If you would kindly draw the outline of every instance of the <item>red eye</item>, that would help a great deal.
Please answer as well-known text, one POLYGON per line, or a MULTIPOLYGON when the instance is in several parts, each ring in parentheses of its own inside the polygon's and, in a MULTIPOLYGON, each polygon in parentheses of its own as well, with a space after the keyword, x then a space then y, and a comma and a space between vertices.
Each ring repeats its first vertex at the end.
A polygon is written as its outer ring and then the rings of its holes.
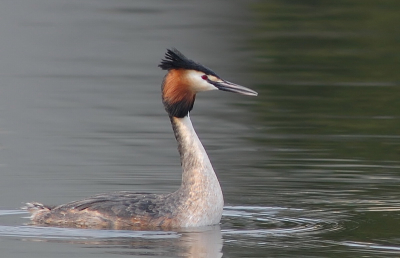
POLYGON ((202 75, 201 78, 205 80, 209 79, 208 78, 208 76, 206 75, 202 75))

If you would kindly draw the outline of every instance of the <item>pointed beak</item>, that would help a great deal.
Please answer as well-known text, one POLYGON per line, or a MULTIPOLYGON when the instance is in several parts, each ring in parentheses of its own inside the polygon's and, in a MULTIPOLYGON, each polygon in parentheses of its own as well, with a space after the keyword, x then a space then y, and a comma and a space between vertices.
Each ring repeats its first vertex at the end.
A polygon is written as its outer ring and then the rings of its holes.
POLYGON ((222 81, 216 82, 212 81, 211 83, 218 89, 222 91, 224 91, 242 94, 243 95, 253 96, 257 96, 258 94, 258 93, 250 89, 243 86, 226 81, 222 81))

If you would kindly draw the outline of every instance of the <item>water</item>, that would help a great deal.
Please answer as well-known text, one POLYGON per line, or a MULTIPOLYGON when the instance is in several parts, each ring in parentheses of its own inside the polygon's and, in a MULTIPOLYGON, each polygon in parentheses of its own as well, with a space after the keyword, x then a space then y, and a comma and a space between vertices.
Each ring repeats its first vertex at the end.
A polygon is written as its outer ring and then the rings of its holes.
POLYGON ((119 256, 142 257, 378 257, 396 257, 400 255, 399 221, 400 119, 399 106, 398 3, 394 1, 381 2, 337 1, 333 3, 322 1, 266 1, 262 2, 234 1, 135 2, 131 1, 38 1, 3 1, 0 5, 0 72, 2 80, 0 87, 0 247, 4 257, 111 257, 119 256), (174 46, 190 57, 212 68, 225 78, 256 90, 260 93, 256 99, 216 91, 198 95, 192 119, 220 178, 226 201, 221 225, 175 232, 88 230, 30 226, 27 213, 18 209, 26 201, 39 201, 50 204, 58 204, 104 192, 120 190, 146 191, 159 193, 174 191, 180 184, 180 170, 175 140, 160 100, 160 83, 164 72, 156 67, 166 48, 174 46))

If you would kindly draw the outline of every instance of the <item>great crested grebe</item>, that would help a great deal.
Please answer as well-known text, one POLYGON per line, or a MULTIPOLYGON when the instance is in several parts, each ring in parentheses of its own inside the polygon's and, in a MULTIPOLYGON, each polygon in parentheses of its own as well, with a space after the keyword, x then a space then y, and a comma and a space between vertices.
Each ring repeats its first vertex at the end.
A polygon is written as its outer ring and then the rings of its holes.
POLYGON ((189 114, 193 107, 196 93, 203 91, 216 90, 228 91, 245 95, 256 96, 256 92, 247 88, 224 80, 211 70, 187 58, 176 49, 168 49, 165 57, 158 66, 162 69, 168 71, 162 83, 162 101, 169 116, 178 145, 182 168, 182 182, 180 187, 177 191, 167 194, 157 194, 137 193, 125 191, 97 195, 81 200, 54 207, 46 206, 38 202, 27 203, 26 209, 32 214, 31 219, 34 224, 70 227, 143 230, 150 229, 166 229, 186 227, 197 227, 218 224, 221 218, 224 202, 220 185, 207 154, 192 125, 189 114))

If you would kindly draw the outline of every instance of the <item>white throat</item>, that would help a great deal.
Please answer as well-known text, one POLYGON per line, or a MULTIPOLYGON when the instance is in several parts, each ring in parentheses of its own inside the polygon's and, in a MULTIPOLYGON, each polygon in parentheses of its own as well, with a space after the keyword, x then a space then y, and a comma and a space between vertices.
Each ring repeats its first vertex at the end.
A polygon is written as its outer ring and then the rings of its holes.
POLYGON ((220 221, 224 204, 222 191, 220 185, 207 154, 196 133, 190 120, 189 115, 182 118, 171 117, 171 120, 176 138, 178 142, 178 148, 180 153, 182 166, 182 184, 178 192, 182 201, 182 208, 187 210, 181 214, 182 219, 186 227, 197 226, 202 226, 216 224, 220 221))

